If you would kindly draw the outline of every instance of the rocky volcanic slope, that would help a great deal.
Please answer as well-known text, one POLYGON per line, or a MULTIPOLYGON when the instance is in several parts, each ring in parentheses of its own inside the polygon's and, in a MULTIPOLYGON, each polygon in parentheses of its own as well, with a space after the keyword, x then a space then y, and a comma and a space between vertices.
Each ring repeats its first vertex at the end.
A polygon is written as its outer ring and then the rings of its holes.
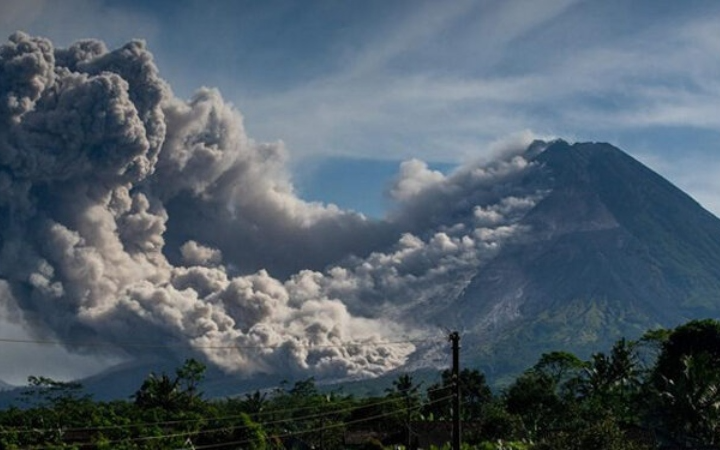
MULTIPOLYGON (((482 369, 494 384, 504 384, 536 361, 542 352, 565 349, 586 358, 594 351, 607 351, 618 337, 637 338, 650 327, 671 327, 693 318, 720 317, 720 220, 667 181, 620 150, 608 144, 581 143, 571 145, 561 140, 549 144, 537 142, 528 151, 536 165, 519 180, 512 179, 509 192, 546 192, 540 201, 519 220, 528 233, 520 233, 513 244, 506 244, 495 257, 479 266, 468 286, 463 281, 440 298, 430 296, 429 303, 409 304, 405 315, 419 321, 462 331, 461 364, 482 369)), ((98 400, 129 396, 150 370, 171 372, 178 362, 152 360, 149 364, 118 366, 83 382, 98 400)), ((279 383, 283 375, 248 379, 211 370, 204 390, 209 396, 234 394, 279 383)), ((418 370, 417 379, 436 377, 437 367, 449 365, 449 346, 442 345, 428 349, 421 348, 409 365, 399 371, 418 370)), ((391 372, 375 383, 388 385, 398 372, 391 372)), ((0 403, 13 396, 0 394, 0 403)), ((459 210, 458 215, 473 213, 459 210)))
POLYGON ((441 314, 455 317, 455 324, 465 333, 463 350, 466 361, 480 365, 491 377, 520 371, 532 364, 544 350, 570 350, 587 357, 593 351, 604 350, 619 337, 635 338, 649 328, 674 326, 692 318, 720 316, 720 221, 679 189, 622 151, 608 144, 583 143, 571 145, 557 140, 535 158, 542 168, 532 172, 524 182, 548 186, 550 193, 522 219, 531 230, 529 239, 507 247, 490 263, 481 269, 459 299, 441 314))

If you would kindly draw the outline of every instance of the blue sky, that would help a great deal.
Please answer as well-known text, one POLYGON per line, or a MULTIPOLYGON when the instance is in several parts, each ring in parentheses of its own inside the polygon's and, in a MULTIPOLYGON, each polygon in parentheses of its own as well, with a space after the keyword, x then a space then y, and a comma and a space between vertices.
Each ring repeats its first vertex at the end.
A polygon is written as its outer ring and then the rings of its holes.
POLYGON ((583 141, 607 141, 633 154, 689 193, 716 214, 720 214, 720 159, 716 156, 720 134, 720 1, 576 1, 570 0, 425 2, 421 1, 193 1, 3 0, 0 4, 0 31, 6 36, 18 29, 51 38, 58 47, 84 37, 100 38, 112 49, 135 37, 145 39, 162 73, 177 95, 188 98, 201 86, 215 87, 244 114, 248 135, 259 141, 283 141, 289 153, 297 192, 307 199, 330 201, 377 216, 386 208, 382 194, 402 159, 419 158, 444 171, 464 161, 485 157, 502 142, 525 133, 583 141))
MULTIPOLYGON (((113 50, 136 38, 145 39, 163 76, 178 97, 190 99, 201 86, 214 87, 244 115, 246 133, 257 142, 284 142, 295 192, 286 193, 284 180, 257 187, 262 200, 278 200, 280 219, 326 215, 355 227, 359 222, 354 215, 301 204, 293 197, 330 202, 377 217, 394 206, 383 196, 403 161, 414 158, 427 162, 430 169, 448 172, 462 163, 489 158, 512 142, 558 137, 573 141, 606 141, 626 150, 685 190, 713 212, 720 215, 720 160, 717 156, 720 123, 720 1, 605 0, 601 1, 548 0, 408 1, 224 1, 0 0, 0 34, 7 36, 17 30, 51 39, 56 47, 65 47, 82 38, 100 38, 113 50)), ((27 373, 40 373, 52 366, 52 376, 71 376, 95 371, 114 362, 59 352, 28 352, 24 346, 2 348, 5 365, 0 378, 19 383, 27 373)), ((425 182, 435 182, 439 176, 416 161, 405 166, 407 172, 425 182)), ((444 257, 445 241, 422 242, 402 241, 400 248, 426 248, 444 257)), ((25 335, 21 325, 4 320, 3 335, 25 335)), ((263 217, 271 225, 283 224, 272 216, 263 217)), ((127 273, 141 273, 131 263, 127 273)), ((433 278, 427 285, 442 285, 433 278)), ((378 263, 378 273, 388 272, 378 263)))

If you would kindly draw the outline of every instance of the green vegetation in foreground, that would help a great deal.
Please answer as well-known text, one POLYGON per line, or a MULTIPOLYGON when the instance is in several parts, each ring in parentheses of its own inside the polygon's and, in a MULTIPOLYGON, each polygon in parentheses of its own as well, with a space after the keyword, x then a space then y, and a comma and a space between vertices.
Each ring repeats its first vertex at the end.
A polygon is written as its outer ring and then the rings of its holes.
MULTIPOLYGON (((453 380, 448 370, 442 372, 435 383, 419 383, 409 374, 403 374, 381 395, 358 397, 338 392, 321 393, 312 378, 266 392, 258 391, 235 398, 205 400, 200 389, 206 367, 194 360, 189 360, 173 374, 150 374, 130 400, 97 403, 83 393, 81 385, 32 376, 23 396, 23 405, 0 411, 0 449, 20 449, 316 449, 448 448, 453 380)), ((619 340, 605 353, 595 353, 586 361, 562 350, 547 353, 499 393, 492 393, 481 371, 464 367, 459 376, 462 404, 463 447, 468 449, 491 450, 634 450, 661 448, 719 448, 720 440, 720 322, 708 319, 692 321, 671 330, 650 330, 638 341, 619 340)))

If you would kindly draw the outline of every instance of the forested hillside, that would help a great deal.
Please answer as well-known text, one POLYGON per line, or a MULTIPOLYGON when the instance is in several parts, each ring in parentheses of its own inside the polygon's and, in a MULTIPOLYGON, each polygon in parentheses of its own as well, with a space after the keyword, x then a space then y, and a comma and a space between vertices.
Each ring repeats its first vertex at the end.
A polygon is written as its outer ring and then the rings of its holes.
MULTIPOLYGON (((451 404, 455 382, 449 370, 441 372, 435 383, 417 383, 412 374, 399 374, 382 395, 358 397, 336 389, 320 388, 313 378, 286 383, 270 391, 257 391, 230 398, 205 399, 201 390, 205 366, 192 358, 173 373, 150 374, 131 399, 99 403, 83 393, 82 385, 37 376, 30 377, 18 404, 0 412, 0 447, 8 449, 207 449, 354 448, 365 449, 402 446, 427 448, 447 446, 450 440, 451 404)), ((464 367, 460 372, 462 443, 472 449, 610 449, 680 448, 717 445, 720 438, 720 322, 713 320, 692 321, 671 330, 651 330, 638 341, 620 340, 605 352, 596 353, 587 361, 563 350, 546 353, 511 384, 493 393, 480 370, 464 367)))

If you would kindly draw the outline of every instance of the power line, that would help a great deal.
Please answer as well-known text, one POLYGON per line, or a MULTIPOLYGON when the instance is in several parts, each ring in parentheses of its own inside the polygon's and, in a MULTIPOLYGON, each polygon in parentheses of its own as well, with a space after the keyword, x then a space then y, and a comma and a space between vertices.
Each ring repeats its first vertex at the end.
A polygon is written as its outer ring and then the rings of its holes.
MULTIPOLYGON (((325 413, 313 414, 305 416, 292 417, 266 422, 259 419, 264 416, 283 415, 296 413, 300 411, 317 408, 319 405, 263 411, 258 413, 244 413, 264 425, 272 425, 292 421, 303 421, 356 410, 375 407, 396 402, 398 398, 387 398, 375 402, 360 403, 355 399, 347 399, 335 402, 324 403, 325 406, 336 406, 346 404, 353 404, 347 408, 329 411, 325 413)), ((64 432, 84 432, 127 429, 142 426, 164 426, 198 423, 209 419, 203 418, 148 422, 92 427, 34 428, 14 428, 0 429, 0 434, 25 433, 46 433, 60 430, 64 432)), ((241 418, 242 414, 214 417, 212 421, 221 421, 232 420, 241 418)), ((443 390, 447 387, 428 389, 427 393, 443 390)), ((426 404, 434 403, 439 400, 434 400, 426 404)))
MULTIPOLYGON (((106 430, 120 430, 128 428, 136 428, 144 426, 172 425, 204 422, 215 423, 243 417, 243 415, 232 415, 222 417, 180 420, 173 421, 141 423, 98 427, 38 429, 14 430, 0 431, 0 433, 41 432, 86 432, 106 430)), ((434 404, 447 401, 455 396, 450 395, 412 407, 401 408, 372 416, 347 422, 343 421, 326 426, 286 433, 272 436, 276 439, 317 432, 360 423, 396 414, 409 413, 434 404)), ((282 419, 265 422, 259 421, 258 425, 269 426, 290 422, 300 423, 354 411, 360 411, 366 408, 372 408, 397 401, 396 397, 370 403, 358 403, 344 409, 336 409, 322 413, 295 417, 287 417, 282 419)), ((152 440, 194 436, 221 431, 225 432, 242 429, 246 429, 252 425, 238 425, 211 428, 193 431, 122 439, 103 442, 107 444, 126 442, 135 442, 152 440)), ((301 347, 332 348, 356 346, 370 346, 434 342, 439 343, 436 339, 411 340, 407 339, 398 341, 358 342, 347 342, 331 345, 295 345, 301 347)), ((283 346, 263 346, 259 345, 245 346, 215 346, 163 345, 127 342, 120 345, 157 348, 183 347, 198 348, 238 349, 257 349, 280 348, 283 346)), ((0 343, 21 343, 47 345, 60 345, 73 343, 48 340, 36 340, 0 338, 0 343)), ((267 411, 267 414, 278 415, 293 414, 299 411, 319 406, 315 405, 310 407, 290 408, 283 410, 267 411)), ((235 445, 251 442, 247 441, 226 442, 222 444, 213 444, 195 448, 209 449, 229 445, 235 445)), ((446 385, 432 389, 427 389, 428 393, 447 389, 446 385)), ((101 346, 108 345, 117 345, 108 343, 92 343, 87 345, 101 346)), ((33 446, 32 449, 48 448, 42 446, 33 446)), ((84 445, 80 441, 73 444, 84 445)), ((344 403, 336 402, 333 406, 344 403)), ((355 402, 351 398, 347 402, 355 402)), ((260 415, 255 413, 256 419, 260 415)), ((250 417, 254 415, 245 413, 250 417)))
MULTIPOLYGON (((432 404, 448 400, 453 396, 448 396, 424 404, 410 408, 400 408, 395 410, 356 420, 332 424, 310 429, 283 433, 279 435, 274 435, 275 438, 283 438, 328 430, 369 421, 397 414, 410 412, 419 410, 424 407, 432 404)), ((131 438, 103 441, 104 444, 116 444, 126 442, 138 442, 183 437, 188 437, 211 433, 219 431, 238 430, 248 429, 248 425, 237 425, 239 426, 213 428, 201 430, 131 438)), ((307 420, 311 418, 319 418, 325 415, 337 414, 339 411, 333 411, 326 414, 311 415, 304 418, 290 418, 272 422, 268 422, 258 423, 258 425, 266 426, 280 423, 307 420)), ((226 445, 237 445, 250 442, 250 440, 242 440, 244 441, 227 442, 220 444, 211 444, 204 446, 195 446, 195 449, 206 449, 220 447, 226 445)), ((42 445, 28 447, 28 449, 37 450, 46 449, 55 447, 55 445, 49 446, 42 445)), ((72 444, 79 445, 91 445, 93 442, 72 442, 72 444)), ((73 429, 59 429, 53 428, 46 431, 58 431, 67 432, 73 429)), ((87 431, 82 429, 76 429, 72 431, 87 431)), ((349 411, 357 408, 348 408, 349 411)), ((358 409, 363 407, 359 405, 358 409)))
MULTIPOLYGON (((199 418, 176 420, 134 423, 118 425, 112 425, 93 427, 83 427, 23 428, 15 428, 0 430, 0 434, 25 433, 46 433, 60 430, 65 433, 70 432, 85 432, 128 429, 143 426, 166 426, 190 424, 208 421, 207 417, 199 418)), ((281 419, 273 420, 267 422, 260 420, 258 414, 248 413, 244 414, 255 419, 264 425, 274 425, 291 421, 303 421, 364 408, 378 406, 394 402, 397 399, 386 399, 373 403, 356 405, 348 408, 333 410, 328 412, 296 417, 292 416, 281 419)), ((270 410, 262 414, 267 416, 280 415, 286 415, 313 408, 317 408, 317 405, 298 408, 290 408, 275 410, 270 410)), ((243 417, 243 414, 242 414, 214 417, 208 420, 219 422, 238 419, 243 417)), ((334 406, 344 403, 350 403, 348 401, 331 404, 334 406)))
MULTIPOLYGON (((0 338, 0 343, 21 344, 52 345, 87 347, 124 347, 164 349, 171 348, 210 349, 282 349, 289 341, 275 345, 203 345, 181 344, 153 344, 137 342, 90 342, 70 341, 0 338)), ((407 344, 418 344, 432 342, 440 343, 435 339, 428 338, 426 339, 411 339, 392 341, 349 341, 336 344, 303 344, 293 343, 294 348, 343 348, 369 346, 396 345, 407 344)))
MULTIPOLYGON (((346 422, 342 422, 312 429, 285 433, 280 435, 272 436, 278 438, 284 438, 311 433, 314 433, 323 431, 361 423, 385 417, 396 414, 405 413, 419 410, 424 407, 432 404, 450 399, 453 396, 448 396, 422 405, 410 408, 403 408, 369 417, 346 422)), ((207 449, 220 447, 228 445, 237 445, 250 443, 252 440, 239 441, 227 442, 219 444, 212 444, 201 446, 195 446, 195 450, 203 449, 207 449)))
MULTIPOLYGON (((315 433, 361 423, 397 414, 405 413, 419 410, 428 405, 447 400, 452 396, 448 396, 428 403, 410 408, 402 408, 368 417, 345 422, 340 422, 310 429, 287 432, 271 436, 275 438, 284 438, 312 433, 315 433)), ((189 437, 212 433, 218 431, 226 431, 231 430, 235 431, 250 428, 246 425, 238 425, 238 426, 207 429, 192 432, 176 433, 115 440, 103 442, 106 444, 113 444, 125 442, 138 442, 183 437, 189 437)), ((194 449, 207 449, 220 447, 228 445, 237 445, 251 442, 251 440, 241 440, 243 441, 226 442, 219 444, 210 444, 202 446, 195 446, 194 449)), ((291 418, 275 422, 260 423, 263 427, 279 423, 300 421, 296 419, 291 418)), ((43 447, 30 447, 33 449, 42 449, 50 447, 41 446, 43 447)), ((90 443, 83 443, 73 442, 73 444, 81 445, 90 443)), ((304 420, 308 420, 312 416, 307 416, 304 420)), ((337 414, 337 412, 332 412, 325 415, 333 414, 337 414)), ((324 415, 318 415, 314 418, 322 417, 324 415)))

